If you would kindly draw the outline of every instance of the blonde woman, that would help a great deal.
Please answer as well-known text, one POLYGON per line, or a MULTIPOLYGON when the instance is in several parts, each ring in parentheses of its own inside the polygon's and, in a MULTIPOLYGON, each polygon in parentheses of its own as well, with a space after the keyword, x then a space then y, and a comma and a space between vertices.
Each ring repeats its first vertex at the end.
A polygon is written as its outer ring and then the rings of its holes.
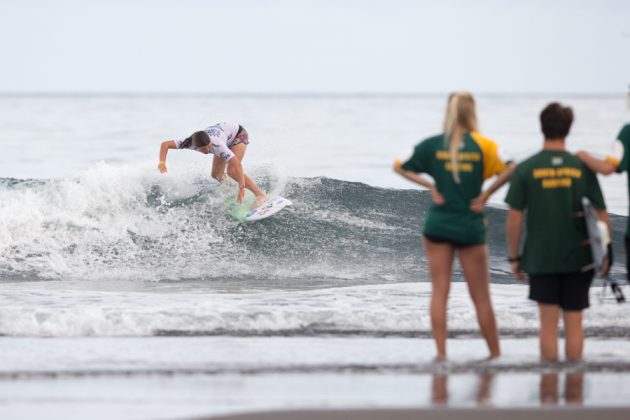
POLYGON ((491 140, 482 136, 478 132, 474 98, 469 92, 456 92, 449 96, 443 133, 420 142, 406 161, 395 161, 394 170, 405 178, 431 190, 433 202, 426 216, 423 232, 425 253, 428 259, 432 288, 431 306, 430 310, 433 336, 436 342, 438 360, 446 359, 447 316, 447 303, 455 254, 458 254, 471 297, 474 303, 480 328, 490 350, 490 359, 500 356, 497 328, 489 291, 488 249, 486 243, 486 221, 482 212, 488 197, 509 180, 515 166, 502 157, 498 145, 491 140), (499 176, 486 191, 482 192, 482 186, 485 180, 495 175, 499 176), (429 174, 433 179, 433 183, 419 174, 429 174))

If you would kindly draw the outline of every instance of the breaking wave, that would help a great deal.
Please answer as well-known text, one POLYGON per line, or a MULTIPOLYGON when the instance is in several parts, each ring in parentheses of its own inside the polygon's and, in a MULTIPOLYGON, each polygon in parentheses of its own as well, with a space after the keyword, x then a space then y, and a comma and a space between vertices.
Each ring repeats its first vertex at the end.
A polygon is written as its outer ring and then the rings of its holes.
MULTIPOLYGON (((233 284, 255 284, 260 287, 301 288, 337 285, 371 284, 427 280, 420 242, 420 227, 431 196, 420 191, 376 188, 368 185, 326 178, 285 178, 271 168, 261 168, 252 175, 269 191, 289 198, 294 204, 276 216, 254 223, 239 223, 229 215, 235 196, 235 185, 214 183, 208 180, 207 167, 192 167, 180 176, 154 174, 152 166, 122 167, 99 164, 73 178, 41 180, 0 179, 0 281, 31 280, 93 280, 197 281, 233 284)), ((507 273, 504 232, 505 210, 489 207, 487 214, 490 222, 488 236, 494 282, 512 282, 507 273)), ((624 221, 614 219, 616 247, 620 244, 624 221)))

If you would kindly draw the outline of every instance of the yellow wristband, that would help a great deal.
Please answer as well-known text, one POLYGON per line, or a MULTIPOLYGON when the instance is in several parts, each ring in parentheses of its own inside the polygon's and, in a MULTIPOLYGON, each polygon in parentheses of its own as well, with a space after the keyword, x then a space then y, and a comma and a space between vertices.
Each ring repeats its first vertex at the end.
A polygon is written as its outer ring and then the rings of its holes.
POLYGON ((165 164, 165 161, 159 161, 159 164, 165 164))

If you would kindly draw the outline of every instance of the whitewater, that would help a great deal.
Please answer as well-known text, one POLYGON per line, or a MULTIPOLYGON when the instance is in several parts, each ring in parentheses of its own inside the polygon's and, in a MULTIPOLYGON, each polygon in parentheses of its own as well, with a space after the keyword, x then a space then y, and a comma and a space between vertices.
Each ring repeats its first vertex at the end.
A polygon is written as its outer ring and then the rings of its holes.
MULTIPOLYGON (((150 166, 124 167, 99 164, 71 178, 43 181, 4 179, 0 182, 0 275, 2 287, 0 294, 0 334, 11 336, 40 336, 281 335, 367 334, 372 335, 428 336, 430 328, 427 306, 430 286, 419 234, 422 218, 430 202, 430 193, 413 190, 394 190, 326 178, 285 178, 267 169, 255 173, 263 186, 292 200, 295 205, 265 222, 242 223, 230 218, 228 208, 233 205, 235 185, 220 185, 205 178, 204 167, 189 167, 185 176, 171 177, 149 174, 150 166)), ((523 336, 536 335, 535 305, 527 301, 525 287, 510 276, 506 262, 503 209, 487 209, 493 290, 503 334, 523 336)), ((601 336, 628 337, 629 318, 623 317, 623 306, 611 304, 600 286, 592 289, 595 309, 587 313, 587 329, 601 336)), ((476 334, 474 312, 457 266, 452 291, 450 328, 453 334, 476 334)), ((613 216, 615 249, 622 254, 624 220, 613 216)), ((622 280, 624 268, 617 262, 612 276, 622 280)))

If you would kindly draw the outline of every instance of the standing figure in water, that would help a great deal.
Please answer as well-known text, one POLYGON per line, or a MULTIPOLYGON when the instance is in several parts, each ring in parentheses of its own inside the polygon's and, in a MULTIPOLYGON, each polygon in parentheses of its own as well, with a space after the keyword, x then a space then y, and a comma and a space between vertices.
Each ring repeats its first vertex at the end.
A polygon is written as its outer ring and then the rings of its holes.
POLYGON ((256 198, 252 208, 257 207, 267 201, 267 196, 250 177, 245 174, 241 164, 249 142, 248 132, 239 124, 222 122, 211 126, 202 131, 198 131, 185 139, 164 141, 161 145, 159 159, 158 170, 162 173, 167 173, 166 160, 168 149, 186 149, 214 155, 212 165, 211 176, 220 182, 224 179, 227 170, 227 175, 238 182, 239 190, 236 202, 241 203, 244 197, 245 189, 250 190, 256 198))
MULTIPOLYGON (((622 128, 617 136, 617 138, 612 144, 609 152, 605 158, 601 159, 591 155, 585 151, 578 151, 576 154, 591 170, 606 175, 614 173, 628 172, 628 187, 630 187, 630 123, 626 123, 622 128)), ((627 278, 630 282, 630 224, 627 224, 625 237, 626 265, 627 278)), ((617 290, 618 296, 623 300, 623 294, 617 290)), ((628 102, 628 106, 630 106, 630 91, 627 98, 628 102)))
MULTIPOLYGON (((584 337, 581 312, 589 306, 589 290, 594 274, 594 268, 582 199, 587 196, 597 212, 598 218, 610 226, 604 200, 596 175, 576 156, 566 151, 565 141, 573 120, 573 110, 558 103, 551 103, 539 114, 544 138, 543 149, 518 165, 513 175, 506 201, 509 206, 507 225, 508 252, 513 274, 518 279, 524 279, 521 270, 529 275, 529 298, 538 303, 540 323, 540 351, 542 360, 554 362, 558 360, 558 324, 561 314, 564 322, 566 360, 577 361, 582 358, 584 337), (521 253, 521 234, 525 210, 527 211, 524 246, 521 253)), ((607 273, 609 263, 605 263, 603 275, 607 273)))
POLYGON ((394 170, 404 177, 430 190, 433 202, 427 213, 423 230, 425 251, 427 255, 432 286, 431 305, 430 310, 433 336, 436 342, 438 360, 446 359, 447 315, 447 303, 455 255, 458 254, 471 297, 474 303, 480 328, 489 348, 491 359, 500 356, 498 333, 489 288, 488 249, 486 243, 486 220, 483 214, 483 209, 488 198, 501 186, 508 181, 514 168, 501 153, 496 143, 478 133, 474 98, 469 92, 456 92, 449 96, 443 133, 420 142, 408 159, 394 162, 394 170), (490 187, 482 192, 483 180, 499 175, 490 187), (421 173, 431 175, 434 183, 423 177, 421 173))

